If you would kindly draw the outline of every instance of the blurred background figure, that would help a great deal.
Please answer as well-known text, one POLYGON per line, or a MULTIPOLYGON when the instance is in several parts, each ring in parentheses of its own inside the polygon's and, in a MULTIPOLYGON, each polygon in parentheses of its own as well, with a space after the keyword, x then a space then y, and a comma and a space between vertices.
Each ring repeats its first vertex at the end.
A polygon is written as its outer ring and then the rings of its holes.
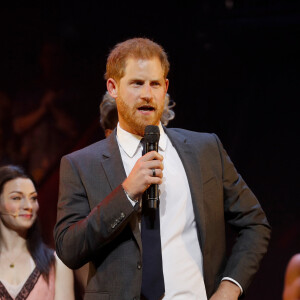
POLYGON ((170 95, 167 93, 165 98, 165 102, 164 109, 161 119, 161 121, 164 126, 167 126, 169 122, 175 118, 175 112, 171 109, 177 104, 172 100, 170 99, 170 95))
POLYGON ((118 121, 118 115, 117 110, 116 103, 114 98, 110 96, 108 92, 106 92, 103 97, 102 101, 100 104, 100 124, 105 134, 105 137, 108 137, 117 125, 118 121))
MULTIPOLYGON (((105 134, 105 137, 108 137, 117 125, 118 121, 118 115, 117 110, 116 103, 114 98, 110 96, 108 92, 106 92, 103 97, 102 101, 100 104, 100 123, 103 130, 105 134)), ((167 92, 165 99, 165 104, 163 113, 161 119, 162 125, 167 126, 169 122, 175 118, 175 113, 172 109, 176 104, 172 99, 171 101, 170 96, 167 92)))
POLYGON ((19 294, 25 297, 17 299, 39 300, 37 299, 50 300, 67 299, 74 300, 74 295, 73 272, 62 263, 55 254, 53 250, 49 248, 42 242, 37 215, 39 206, 36 189, 33 182, 30 178, 21 168, 11 165, 0 167, 0 293, 1 299, 15 299, 19 294))
POLYGON ((62 44, 57 40, 48 40, 43 43, 38 59, 40 70, 39 76, 29 85, 17 94, 14 105, 14 117, 13 126, 15 134, 18 135, 19 145, 19 159, 18 163, 26 167, 38 184, 40 183, 59 161, 60 157, 76 143, 80 129, 79 124, 84 124, 83 115, 84 109, 79 109, 80 101, 80 94, 76 89, 68 77, 67 70, 67 59, 62 44), (77 121, 81 118, 81 122, 77 121))
POLYGON ((286 269, 284 285, 283 298, 283 300, 299 300, 300 298, 300 254, 295 254, 290 260, 286 269))

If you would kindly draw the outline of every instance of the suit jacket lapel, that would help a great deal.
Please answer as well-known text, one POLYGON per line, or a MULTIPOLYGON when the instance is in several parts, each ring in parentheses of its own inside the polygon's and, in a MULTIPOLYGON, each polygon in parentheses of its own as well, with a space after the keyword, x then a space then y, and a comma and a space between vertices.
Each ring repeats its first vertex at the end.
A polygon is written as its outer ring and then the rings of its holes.
MULTIPOLYGON (((106 174, 111 190, 114 190, 121 183, 126 179, 126 174, 120 152, 118 144, 116 138, 116 128, 107 139, 107 147, 103 150, 102 156, 101 163, 106 174)), ((137 216, 130 219, 130 225, 135 238, 140 249, 142 248, 141 238, 137 216)))
POLYGON ((116 131, 114 130, 112 134, 106 139, 107 143, 107 146, 102 153, 102 157, 101 162, 111 188, 111 190, 113 190, 121 183, 126 179, 126 175, 125 171, 121 157, 118 145, 116 138, 116 131))
POLYGON ((202 173, 201 166, 195 162, 197 161, 196 156, 196 150, 190 140, 186 137, 180 132, 171 130, 165 128, 165 131, 170 139, 178 154, 182 162, 185 169, 189 184, 193 205, 196 222, 201 246, 202 252, 204 251, 205 240, 206 236, 205 223, 205 218, 203 200, 203 188, 202 173))

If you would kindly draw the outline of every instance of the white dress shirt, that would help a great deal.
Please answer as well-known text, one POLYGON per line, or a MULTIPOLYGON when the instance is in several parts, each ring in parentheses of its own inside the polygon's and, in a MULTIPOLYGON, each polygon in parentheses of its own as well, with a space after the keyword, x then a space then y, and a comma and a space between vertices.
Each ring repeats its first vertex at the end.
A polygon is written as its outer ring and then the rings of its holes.
MULTIPOLYGON (((196 225, 191 196, 188 182, 184 168, 176 150, 160 125, 159 153, 164 157, 163 183, 159 185, 160 195, 160 226, 162 253, 163 269, 165 285, 165 293, 164 300, 195 300, 207 300, 206 292, 203 277, 203 259, 197 235, 196 225)), ((122 159, 127 176, 128 176, 136 162, 142 155, 142 147, 140 143, 141 137, 136 135, 131 134, 125 131, 118 125, 117 132, 117 137, 122 159)))

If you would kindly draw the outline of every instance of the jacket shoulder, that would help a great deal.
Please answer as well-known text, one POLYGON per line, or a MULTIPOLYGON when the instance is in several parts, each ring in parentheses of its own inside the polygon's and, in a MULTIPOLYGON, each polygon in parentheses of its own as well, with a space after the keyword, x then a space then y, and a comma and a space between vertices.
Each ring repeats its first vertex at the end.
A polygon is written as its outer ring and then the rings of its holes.
POLYGON ((217 141, 219 144, 219 139, 217 135, 214 133, 198 132, 184 129, 180 128, 169 128, 167 129, 166 130, 167 134, 171 135, 172 137, 175 136, 185 138, 188 140, 192 140, 193 142, 208 143, 216 144, 217 141))
POLYGON ((82 165, 88 165, 93 163, 96 161, 101 161, 106 158, 105 157, 118 154, 115 151, 119 151, 115 137, 109 137, 92 144, 81 149, 73 152, 62 157, 62 161, 66 159, 75 163, 75 164, 82 165))
POLYGON ((93 154, 94 153, 101 152, 105 147, 105 140, 101 140, 101 141, 96 142, 83 148, 70 153, 65 155, 65 157, 75 158, 93 154))

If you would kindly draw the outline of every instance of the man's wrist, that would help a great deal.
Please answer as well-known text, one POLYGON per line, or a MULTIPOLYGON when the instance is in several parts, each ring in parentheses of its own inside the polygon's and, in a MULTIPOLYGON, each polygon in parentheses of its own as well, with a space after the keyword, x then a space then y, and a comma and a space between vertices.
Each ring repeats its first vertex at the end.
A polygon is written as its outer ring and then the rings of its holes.
POLYGON ((135 199, 132 195, 131 196, 125 188, 124 187, 122 183, 122 187, 124 191, 124 192, 128 199, 136 203, 140 200, 139 199, 135 199))
POLYGON ((234 282, 227 280, 222 280, 218 288, 218 292, 225 297, 223 298, 226 299, 239 299, 237 298, 241 295, 240 291, 240 288, 234 282))
POLYGON ((233 283, 240 289, 240 293, 239 296, 243 294, 243 290, 240 284, 235 280, 230 277, 226 277, 222 278, 221 282, 226 281, 232 282, 233 283))

